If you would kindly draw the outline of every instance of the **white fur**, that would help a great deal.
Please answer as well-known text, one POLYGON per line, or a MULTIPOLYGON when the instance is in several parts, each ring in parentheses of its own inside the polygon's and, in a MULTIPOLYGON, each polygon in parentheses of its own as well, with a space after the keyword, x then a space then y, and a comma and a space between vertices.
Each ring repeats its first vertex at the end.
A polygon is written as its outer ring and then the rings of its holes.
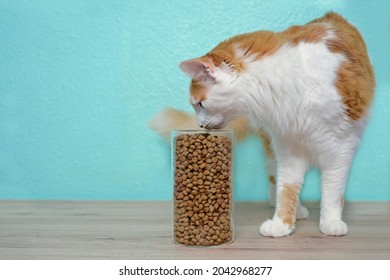
POLYGON ((272 220, 268 220, 263 223, 260 227, 260 232, 263 236, 272 237, 283 237, 289 235, 293 232, 295 226, 294 225, 290 226, 285 224, 276 216, 272 220))
MULTIPOLYGON (((207 86, 208 94, 202 109, 197 111, 199 121, 209 127, 218 127, 239 115, 246 115, 258 126, 267 130, 272 138, 278 165, 277 170, 277 196, 279 196, 286 184, 302 185, 307 168, 313 165, 319 168, 322 174, 322 193, 320 229, 326 235, 343 235, 347 233, 347 225, 341 220, 342 210, 341 201, 343 197, 352 158, 365 123, 365 119, 354 122, 348 121, 342 99, 335 86, 337 69, 346 58, 340 54, 330 52, 324 42, 314 43, 302 43, 295 46, 284 45, 274 54, 255 60, 254 56, 244 56, 245 52, 237 47, 235 52, 247 65, 244 73, 233 73, 225 68, 214 71, 215 83, 207 86)), ((263 223, 260 229, 261 235, 277 237, 288 235, 293 231, 295 225, 284 225, 278 216, 281 205, 278 198, 274 218, 263 223)), ((308 217, 308 210, 300 205, 295 214, 298 219, 308 217)), ((330 32, 326 38, 334 37, 330 32)))
POLYGON ((296 219, 305 219, 309 217, 309 213, 308 209, 299 203, 296 211, 296 219))

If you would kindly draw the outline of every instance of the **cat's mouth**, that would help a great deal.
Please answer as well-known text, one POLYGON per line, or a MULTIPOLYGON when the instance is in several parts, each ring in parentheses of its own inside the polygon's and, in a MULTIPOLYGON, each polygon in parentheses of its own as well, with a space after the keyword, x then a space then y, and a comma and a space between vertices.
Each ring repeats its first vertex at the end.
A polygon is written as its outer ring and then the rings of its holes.
POLYGON ((208 129, 214 129, 218 130, 216 129, 221 129, 225 128, 226 124, 225 122, 220 122, 222 123, 209 123, 203 126, 203 128, 208 129))

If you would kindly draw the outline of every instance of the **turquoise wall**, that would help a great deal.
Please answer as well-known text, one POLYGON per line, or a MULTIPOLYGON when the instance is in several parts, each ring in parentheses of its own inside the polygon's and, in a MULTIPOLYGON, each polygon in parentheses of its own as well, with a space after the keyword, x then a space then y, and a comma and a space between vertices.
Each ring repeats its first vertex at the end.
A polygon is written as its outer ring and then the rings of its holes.
MULTIPOLYGON (((220 41, 235 34, 262 29, 281 30, 292 24, 302 24, 331 10, 341 13, 358 27, 366 39, 378 81, 377 92, 371 121, 354 163, 347 193, 347 200, 390 200, 390 70, 390 4, 389 0, 321 1, 226 1, 191 1, 173 0, 169 1, 97 0, 50 0, 30 1, 0 0, 0 199, 171 199, 169 147, 147 127, 148 121, 164 107, 171 106, 191 111, 188 101, 188 79, 176 67, 180 61, 203 54, 220 41)), ((251 138, 236 147, 235 197, 241 200, 265 199, 267 194, 267 181, 261 145, 257 139, 251 138)), ((303 193, 303 199, 319 199, 319 185, 318 172, 313 171, 308 174, 303 193)))

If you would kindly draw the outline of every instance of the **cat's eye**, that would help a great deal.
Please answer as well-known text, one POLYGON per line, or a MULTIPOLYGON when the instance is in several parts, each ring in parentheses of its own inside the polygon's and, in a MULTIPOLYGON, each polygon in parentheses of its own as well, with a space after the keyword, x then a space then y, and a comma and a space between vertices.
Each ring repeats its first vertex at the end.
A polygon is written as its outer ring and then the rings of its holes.
POLYGON ((204 108, 204 107, 201 101, 197 103, 199 104, 198 105, 202 108, 204 108))

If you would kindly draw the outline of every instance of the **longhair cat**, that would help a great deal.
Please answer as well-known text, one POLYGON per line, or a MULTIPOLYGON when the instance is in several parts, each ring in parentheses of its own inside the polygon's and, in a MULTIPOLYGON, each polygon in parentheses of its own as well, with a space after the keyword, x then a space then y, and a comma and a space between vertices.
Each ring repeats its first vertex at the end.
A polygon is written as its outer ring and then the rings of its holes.
POLYGON ((194 128, 198 126, 207 129, 220 129, 228 125, 236 131, 240 138, 249 127, 263 139, 269 165, 270 202, 276 206, 273 218, 261 223, 260 233, 265 236, 280 237, 289 235, 294 231, 296 218, 307 218, 308 210, 300 204, 299 196, 306 171, 313 165, 321 170, 321 209, 319 225, 320 231, 327 235, 339 236, 347 234, 347 225, 342 219, 345 189, 353 157, 367 122, 374 94, 375 81, 373 69, 370 63, 365 44, 358 30, 337 13, 329 12, 324 16, 301 26, 293 26, 282 32, 259 31, 235 36, 220 43, 206 55, 180 63, 180 69, 191 78, 190 91, 190 101, 196 113, 197 123, 191 115, 172 109, 165 110, 151 122, 151 127, 165 136, 172 129, 194 128))

